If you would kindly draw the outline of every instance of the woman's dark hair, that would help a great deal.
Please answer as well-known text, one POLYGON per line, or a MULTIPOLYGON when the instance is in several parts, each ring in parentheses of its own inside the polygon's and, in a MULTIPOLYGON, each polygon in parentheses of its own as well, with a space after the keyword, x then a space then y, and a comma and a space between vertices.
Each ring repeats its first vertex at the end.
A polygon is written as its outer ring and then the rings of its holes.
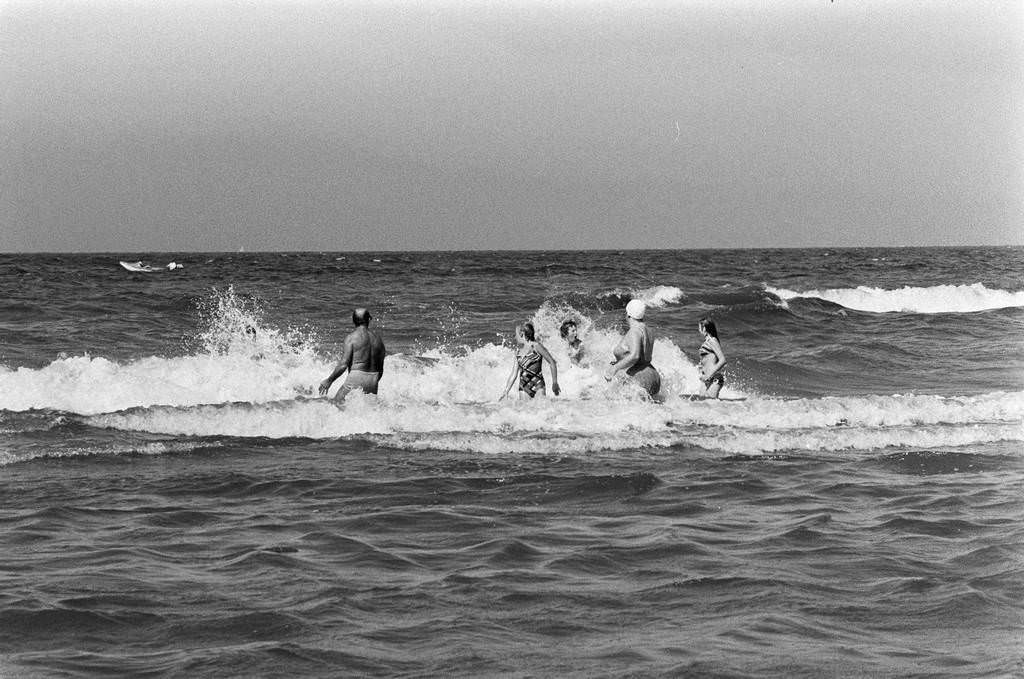
POLYGON ((567 337, 569 327, 578 328, 577 323, 573 320, 570 319, 563 322, 560 328, 560 334, 563 339, 567 337))
POLYGON ((534 326, 532 322, 527 321, 527 322, 522 323, 520 327, 522 328, 524 338, 529 341, 535 341, 535 330, 534 326))
POLYGON ((717 339, 718 339, 718 335, 716 326, 714 322, 710 319, 705 317, 699 320, 699 325, 705 329, 709 335, 717 339))

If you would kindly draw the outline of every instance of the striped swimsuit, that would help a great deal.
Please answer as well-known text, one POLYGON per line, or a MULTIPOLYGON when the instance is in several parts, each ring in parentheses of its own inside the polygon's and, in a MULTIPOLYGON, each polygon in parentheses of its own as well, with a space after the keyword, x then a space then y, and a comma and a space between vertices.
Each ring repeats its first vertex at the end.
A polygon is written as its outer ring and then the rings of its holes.
POLYGON ((517 362, 520 368, 519 381, 519 389, 529 395, 532 399, 538 391, 544 391, 545 385, 544 379, 542 373, 542 357, 532 346, 528 353, 521 355, 517 355, 517 362))

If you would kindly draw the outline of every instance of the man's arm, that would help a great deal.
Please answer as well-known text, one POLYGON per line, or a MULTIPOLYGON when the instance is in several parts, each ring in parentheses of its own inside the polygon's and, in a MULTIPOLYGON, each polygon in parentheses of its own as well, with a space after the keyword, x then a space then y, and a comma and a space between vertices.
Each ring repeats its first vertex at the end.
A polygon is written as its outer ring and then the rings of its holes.
POLYGON ((332 383, 346 371, 350 368, 353 355, 353 348, 350 339, 346 338, 343 349, 342 357, 331 374, 320 383, 319 392, 322 395, 326 395, 332 383))

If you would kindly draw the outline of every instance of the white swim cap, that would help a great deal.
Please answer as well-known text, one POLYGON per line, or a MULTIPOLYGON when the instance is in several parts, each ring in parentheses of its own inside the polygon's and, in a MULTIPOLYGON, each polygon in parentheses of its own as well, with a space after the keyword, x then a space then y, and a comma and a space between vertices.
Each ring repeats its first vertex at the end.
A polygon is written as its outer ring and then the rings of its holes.
POLYGON ((636 299, 632 299, 626 306, 626 315, 636 320, 643 320, 646 312, 646 305, 643 301, 636 299))

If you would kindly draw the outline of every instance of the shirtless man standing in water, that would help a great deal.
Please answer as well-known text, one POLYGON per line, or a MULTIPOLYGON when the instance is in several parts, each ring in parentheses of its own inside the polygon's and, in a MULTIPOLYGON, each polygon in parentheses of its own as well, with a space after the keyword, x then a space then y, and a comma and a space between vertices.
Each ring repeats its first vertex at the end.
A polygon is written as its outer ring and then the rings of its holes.
POLYGON ((345 338, 342 357, 333 372, 319 384, 320 395, 326 395, 333 382, 348 369, 348 376, 334 398, 343 399, 350 391, 357 389, 366 393, 377 394, 379 381, 383 375, 386 350, 383 342, 377 334, 369 330, 371 316, 366 308, 358 308, 353 311, 352 320, 356 328, 345 338))

